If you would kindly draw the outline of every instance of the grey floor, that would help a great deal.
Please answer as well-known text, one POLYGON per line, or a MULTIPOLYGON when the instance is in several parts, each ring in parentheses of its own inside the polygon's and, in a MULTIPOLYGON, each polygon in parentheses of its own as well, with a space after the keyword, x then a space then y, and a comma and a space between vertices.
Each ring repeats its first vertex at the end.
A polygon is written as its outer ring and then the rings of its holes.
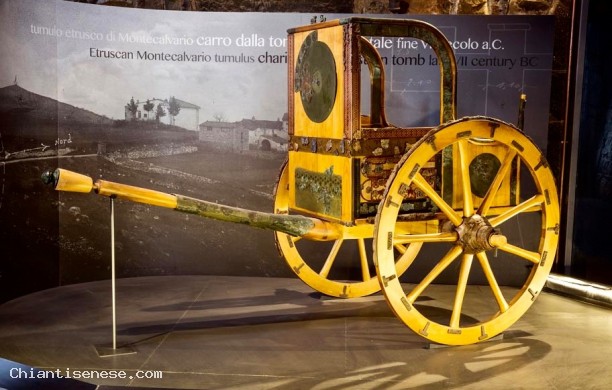
MULTIPOLYGON (((314 293, 298 279, 197 276, 169 276, 120 279, 117 286, 117 346, 129 346, 136 353, 100 358, 96 347, 112 345, 110 282, 105 281, 66 286, 36 293, 0 305, 0 358, 48 370, 125 370, 131 377, 139 370, 161 371, 164 377, 157 379, 113 379, 89 380, 102 388, 127 387, 204 389, 495 389, 609 389, 612 385, 612 311, 544 292, 531 309, 499 339, 471 346, 426 348, 428 344, 395 318, 381 295, 349 300, 334 299, 314 293)), ((432 286, 443 293, 448 286, 432 286)), ((480 304, 468 300, 464 306, 480 304)))

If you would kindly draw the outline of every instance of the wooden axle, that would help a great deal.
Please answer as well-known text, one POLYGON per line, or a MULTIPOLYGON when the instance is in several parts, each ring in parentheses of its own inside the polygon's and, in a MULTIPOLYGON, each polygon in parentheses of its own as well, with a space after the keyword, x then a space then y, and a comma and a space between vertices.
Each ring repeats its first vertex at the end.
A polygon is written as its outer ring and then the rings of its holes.
POLYGON ((232 222, 265 229, 272 230, 312 240, 321 241, 335 240, 342 237, 342 231, 339 225, 327 222, 319 219, 296 215, 278 214, 247 210, 241 208, 228 206, 180 195, 171 194, 103 180, 94 181, 91 177, 64 169, 59 168, 54 171, 43 172, 42 179, 46 184, 52 184, 57 191, 88 193, 93 191, 99 195, 173 209, 182 212, 222 221, 232 222))

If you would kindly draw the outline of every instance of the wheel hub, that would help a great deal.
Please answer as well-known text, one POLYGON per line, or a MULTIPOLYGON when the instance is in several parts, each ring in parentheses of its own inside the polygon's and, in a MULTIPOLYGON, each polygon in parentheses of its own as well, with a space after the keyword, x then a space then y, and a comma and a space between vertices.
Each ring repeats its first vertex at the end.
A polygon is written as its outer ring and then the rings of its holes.
POLYGON ((458 235, 458 243, 464 248, 464 253, 473 254, 493 249, 505 243, 506 241, 505 237, 499 233, 499 231, 492 227, 486 218, 478 214, 475 214, 471 216, 464 218, 463 223, 454 229, 458 235))

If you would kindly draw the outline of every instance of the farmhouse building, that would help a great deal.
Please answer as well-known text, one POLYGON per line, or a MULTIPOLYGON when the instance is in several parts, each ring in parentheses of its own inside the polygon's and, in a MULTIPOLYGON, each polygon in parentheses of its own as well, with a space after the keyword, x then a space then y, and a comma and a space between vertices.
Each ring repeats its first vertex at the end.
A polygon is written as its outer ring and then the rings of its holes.
POLYGON ((268 120, 246 119, 236 122, 207 121, 200 124, 199 139, 202 142, 208 143, 212 146, 221 149, 236 152, 245 151, 251 149, 269 151, 280 151, 285 152, 287 149, 288 138, 287 127, 287 113, 282 120, 279 119, 275 121, 268 120))
POLYGON ((226 150, 234 152, 241 152, 249 149, 248 143, 249 141, 248 130, 236 126, 236 123, 232 123, 220 121, 207 121, 200 124, 199 140, 217 149, 226 150))
POLYGON ((198 131, 199 115, 200 106, 175 98, 180 108, 179 114, 173 117, 168 113, 169 103, 169 99, 150 98, 148 101, 153 104, 152 110, 146 111, 143 106, 147 103, 147 99, 136 101, 137 111, 133 115, 126 104, 125 109, 125 120, 155 121, 157 118, 157 111, 159 105, 164 111, 165 115, 159 118, 160 122, 165 124, 178 126, 189 130, 198 131))

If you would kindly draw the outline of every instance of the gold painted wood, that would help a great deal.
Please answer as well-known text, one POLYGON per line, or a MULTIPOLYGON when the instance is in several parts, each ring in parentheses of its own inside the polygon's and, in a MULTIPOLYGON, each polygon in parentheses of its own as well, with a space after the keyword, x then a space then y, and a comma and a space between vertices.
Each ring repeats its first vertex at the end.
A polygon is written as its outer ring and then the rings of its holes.
MULTIPOLYGON (((294 136, 339 139, 344 139, 344 117, 345 113, 344 100, 344 79, 343 75, 344 63, 344 30, 343 26, 332 23, 330 26, 324 25, 320 29, 316 30, 317 40, 326 44, 332 52, 335 61, 337 90, 333 108, 331 113, 323 122, 319 123, 312 121, 308 116, 305 111, 301 100, 300 93, 290 88, 293 110, 293 132, 294 136)), ((297 63, 300 50, 305 40, 313 32, 309 31, 297 32, 293 35, 293 53, 294 63, 289 65, 289 72, 295 75, 295 70, 297 63)))
MULTIPOLYGON (((63 169, 58 169, 48 176, 49 183, 55 183, 55 189, 62 191, 88 193, 92 191, 93 187, 93 181, 90 177, 78 173, 63 169)), ((45 180, 44 176, 42 180, 45 180)))
MULTIPOLYGON (((385 93, 384 89, 385 83, 385 77, 384 64, 380 55, 373 45, 365 37, 360 37, 359 42, 359 47, 362 55, 368 67, 370 76, 370 114, 366 122, 369 127, 387 127, 388 123, 386 118, 385 107, 385 93)), ((364 122, 362 115, 362 125, 364 122)))
POLYGON ((177 201, 175 196, 161 192, 128 185, 102 180, 98 180, 94 183, 91 177, 64 169, 58 168, 53 172, 47 171, 43 176, 43 180, 48 184, 53 184, 54 188, 59 191, 72 192, 81 192, 88 193, 93 190, 98 194, 103 196, 119 198, 135 202, 144 203, 173 209, 177 207, 177 201))
MULTIPOLYGON (((379 207, 374 234, 374 256, 376 260, 378 277, 389 305, 406 326, 432 342, 453 345, 471 344, 488 339, 504 331, 521 317, 541 292, 554 260, 558 241, 559 211, 554 177, 541 152, 525 134, 512 125, 491 118, 466 118, 442 125, 423 138, 399 163, 388 183, 381 205, 387 205, 388 201, 397 202, 402 187, 412 183, 420 187, 438 207, 448 221, 442 221, 438 232, 414 234, 407 232, 398 232, 398 208, 391 205, 379 207), (446 253, 433 266, 427 275, 415 285, 402 284, 395 270, 397 259, 404 255, 396 248, 406 243, 428 245, 447 245, 446 253), (453 198, 453 205, 449 204, 423 181, 419 171, 430 159, 448 147, 455 148, 457 164, 455 168, 456 186, 463 194, 453 198), (468 160, 472 154, 469 146, 473 144, 483 143, 494 146, 503 162, 483 199, 475 201, 472 192, 468 160), (491 259, 496 250, 507 252, 516 266, 530 269, 521 288, 510 296, 500 288, 491 259), (535 213, 540 218, 541 236, 536 244, 527 245, 521 240, 512 240, 502 234, 505 223, 517 223, 517 219, 525 212, 535 213), (442 273, 457 272, 456 290, 451 300, 437 300, 434 305, 438 309, 423 309, 415 304, 442 273), (534 194, 520 194, 526 198, 515 205, 505 205, 505 199, 498 194, 507 189, 504 182, 515 159, 520 163, 524 180, 530 179, 534 194), (464 304, 468 295, 477 295, 479 301, 487 299, 478 288, 468 284, 469 276, 475 266, 480 267, 488 283, 490 306, 489 312, 476 313, 464 304)), ((410 265, 421 260, 413 258, 406 271, 410 273, 410 265)))
POLYGON ((97 194, 109 197, 114 197, 140 203, 143 203, 167 208, 176 209, 177 205, 177 197, 173 195, 151 190, 123 184, 102 180, 98 180, 95 184, 95 190, 97 194))

